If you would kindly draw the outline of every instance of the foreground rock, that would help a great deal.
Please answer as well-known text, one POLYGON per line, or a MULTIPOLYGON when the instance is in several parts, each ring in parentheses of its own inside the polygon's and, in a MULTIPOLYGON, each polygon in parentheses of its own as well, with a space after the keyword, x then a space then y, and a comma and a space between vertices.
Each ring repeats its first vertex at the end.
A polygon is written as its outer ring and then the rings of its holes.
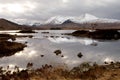
POLYGON ((21 43, 13 42, 5 41, 1 41, 0 44, 0 57, 9 56, 10 56, 14 54, 19 51, 20 51, 24 49, 25 46, 26 48, 26 45, 21 43))
POLYGON ((59 55, 63 52, 60 50, 56 50, 53 52, 57 55, 59 55))
POLYGON ((77 56, 80 58, 84 57, 83 56, 81 52, 80 53, 79 52, 77 56))

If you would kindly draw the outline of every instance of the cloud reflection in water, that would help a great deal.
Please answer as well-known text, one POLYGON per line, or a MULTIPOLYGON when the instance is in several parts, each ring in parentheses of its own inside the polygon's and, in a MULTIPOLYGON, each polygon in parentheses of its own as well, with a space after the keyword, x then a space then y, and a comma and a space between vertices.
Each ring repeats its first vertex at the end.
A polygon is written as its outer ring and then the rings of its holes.
POLYGON ((59 43, 74 43, 78 42, 85 45, 90 45, 94 43, 95 41, 97 44, 97 41, 90 39, 86 38, 82 39, 78 38, 69 38, 69 39, 66 37, 62 38, 64 37, 54 38, 50 38, 49 36, 48 40, 52 41, 50 42, 59 43))

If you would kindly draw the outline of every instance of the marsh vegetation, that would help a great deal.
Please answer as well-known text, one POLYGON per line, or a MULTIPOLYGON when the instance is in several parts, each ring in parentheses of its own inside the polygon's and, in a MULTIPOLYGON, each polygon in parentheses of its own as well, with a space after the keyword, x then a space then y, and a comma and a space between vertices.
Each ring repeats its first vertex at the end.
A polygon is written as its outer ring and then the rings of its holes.
POLYGON ((55 67, 51 65, 46 64, 39 68, 35 69, 33 69, 34 64, 32 63, 28 63, 26 67, 26 69, 22 70, 20 70, 18 66, 14 66, 14 68, 11 72, 11 70, 9 70, 9 66, 7 66, 7 69, 3 69, 3 67, 0 68, 0 75, 1 73, 0 78, 3 80, 12 80, 10 79, 15 80, 119 80, 120 76, 120 72, 119 74, 120 68, 120 62, 111 62, 110 64, 104 65, 106 64, 102 65, 99 65, 95 63, 92 65, 87 62, 85 62, 81 64, 80 65, 69 70, 70 69, 66 69, 68 68, 64 66, 55 67))

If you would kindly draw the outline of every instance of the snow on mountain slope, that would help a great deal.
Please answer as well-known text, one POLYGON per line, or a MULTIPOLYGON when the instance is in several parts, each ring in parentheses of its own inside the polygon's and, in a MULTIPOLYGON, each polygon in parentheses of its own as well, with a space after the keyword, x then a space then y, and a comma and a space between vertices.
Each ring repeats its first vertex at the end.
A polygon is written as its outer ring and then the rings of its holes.
POLYGON ((101 18, 96 17, 90 14, 85 14, 83 15, 82 15, 78 17, 71 17, 57 16, 53 17, 49 19, 44 23, 47 24, 61 24, 68 20, 69 20, 75 23, 91 23, 95 22, 100 23, 111 23, 120 22, 120 20, 113 19, 101 18))
POLYGON ((61 24, 67 20, 69 19, 70 20, 74 18, 75 17, 68 17, 58 16, 54 16, 56 17, 52 17, 45 22, 45 23, 50 24, 61 24))
POLYGON ((92 15, 85 13, 87 14, 82 15, 76 19, 76 18, 73 20, 74 22, 81 23, 92 21, 98 19, 98 18, 92 15))
POLYGON ((112 19, 102 18, 100 18, 94 21, 90 21, 92 22, 103 23, 120 23, 120 20, 112 19))

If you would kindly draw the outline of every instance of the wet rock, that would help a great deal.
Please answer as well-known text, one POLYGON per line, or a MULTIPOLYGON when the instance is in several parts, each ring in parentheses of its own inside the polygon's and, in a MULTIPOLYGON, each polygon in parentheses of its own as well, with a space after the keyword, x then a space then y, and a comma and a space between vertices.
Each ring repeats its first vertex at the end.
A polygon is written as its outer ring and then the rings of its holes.
POLYGON ((54 38, 54 36, 49 36, 52 38, 54 38))
POLYGON ((82 58, 82 56, 83 56, 81 52, 80 53, 79 52, 77 56, 80 58, 82 58))
POLYGON ((41 55, 41 57, 44 57, 44 55, 41 55))
POLYGON ((44 34, 49 34, 49 32, 40 32, 44 34))
POLYGON ((53 52, 57 55, 59 55, 63 52, 60 50, 56 50, 53 52))
POLYGON ((27 42, 26 40, 25 44, 29 43, 27 42))
POLYGON ((64 57, 64 55, 61 55, 61 57, 64 57))

